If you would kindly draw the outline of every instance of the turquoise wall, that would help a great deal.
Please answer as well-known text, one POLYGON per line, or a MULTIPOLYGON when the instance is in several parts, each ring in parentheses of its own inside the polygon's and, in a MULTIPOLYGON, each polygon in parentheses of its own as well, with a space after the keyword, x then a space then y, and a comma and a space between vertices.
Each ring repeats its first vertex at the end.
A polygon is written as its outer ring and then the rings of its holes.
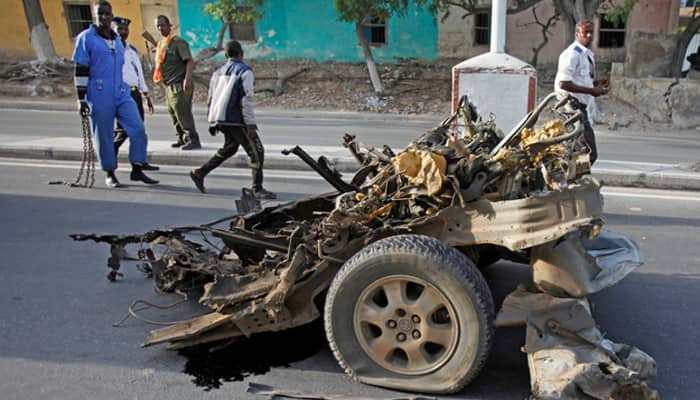
MULTIPOLYGON (((334 6, 333 0, 266 0, 263 18, 257 22, 258 43, 244 43, 245 58, 268 59, 302 58, 320 61, 333 61, 358 62, 365 61, 352 24, 339 21, 334 6)), ((412 6, 404 17, 392 17, 388 22, 387 45, 371 48, 377 62, 392 61, 402 58, 438 59, 437 37, 438 33, 436 17, 423 8, 412 6)), ((202 12, 206 0, 179 0, 178 7, 181 34, 189 43, 194 53, 206 48, 215 45, 220 24, 202 12)))

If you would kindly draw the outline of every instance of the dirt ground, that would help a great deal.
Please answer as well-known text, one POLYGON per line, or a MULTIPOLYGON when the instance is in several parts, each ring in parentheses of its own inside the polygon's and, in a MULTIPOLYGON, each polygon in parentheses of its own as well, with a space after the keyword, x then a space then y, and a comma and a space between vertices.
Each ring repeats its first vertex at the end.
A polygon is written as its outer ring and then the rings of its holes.
MULTIPOLYGON (((451 68, 461 60, 424 61, 420 60, 403 60, 394 64, 379 64, 378 68, 385 90, 385 96, 376 96, 373 92, 365 63, 316 62, 305 60, 285 60, 281 61, 249 61, 256 78, 256 103, 258 107, 272 107, 284 109, 305 109, 335 111, 355 111, 412 115, 421 114, 436 114, 442 116, 449 114, 451 93, 451 68), (284 84, 279 86, 281 76, 284 84)), ((74 97, 73 68, 70 63, 44 65, 6 62, 0 62, 0 95, 5 97, 53 99, 74 97)), ((663 129, 667 125, 651 123, 632 106, 609 96, 599 98, 598 105, 602 112, 600 120, 609 129, 663 129)), ((212 71, 222 62, 205 60, 197 63, 195 71, 196 90, 195 104, 206 105, 208 81, 212 71)), ((538 67, 538 97, 544 97, 552 90, 555 65, 538 67)), ((164 92, 159 85, 150 83, 151 91, 157 102, 164 103, 164 92)), ((145 62, 146 75, 150 76, 149 64, 145 62)))

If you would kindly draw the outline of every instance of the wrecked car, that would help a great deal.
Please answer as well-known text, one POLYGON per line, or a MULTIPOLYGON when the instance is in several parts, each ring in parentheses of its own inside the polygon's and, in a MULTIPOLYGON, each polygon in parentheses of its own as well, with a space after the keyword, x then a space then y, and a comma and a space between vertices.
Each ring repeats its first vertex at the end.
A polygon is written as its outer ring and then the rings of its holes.
POLYGON ((380 149, 360 145, 353 136, 346 134, 343 142, 360 166, 347 182, 324 156, 314 160, 298 146, 283 153, 297 155, 334 187, 334 191, 263 209, 247 189, 236 203, 239 213, 233 218, 199 226, 155 230, 135 235, 74 234, 73 239, 110 243, 109 279, 118 279, 121 260, 128 258, 127 244, 140 244, 139 268, 152 275, 156 286, 165 291, 202 290, 198 302, 212 309, 209 313, 152 331, 143 345, 148 346, 167 342, 170 349, 243 338, 262 332, 283 330, 323 318, 328 342, 341 367, 355 380, 372 385, 419 392, 448 393, 459 391, 477 376, 489 356, 496 326, 527 325, 526 350, 530 364, 533 398, 576 398, 583 393, 593 398, 617 398, 628 393, 642 393, 641 398, 654 398, 655 392, 646 385, 656 371, 653 359, 638 349, 609 341, 597 330, 585 296, 617 283, 643 262, 637 246, 629 239, 603 230, 603 203, 599 183, 590 174, 589 151, 581 137, 584 114, 574 98, 559 99, 552 93, 506 135, 497 128, 493 119, 483 120, 466 97, 461 99, 457 111, 397 153, 386 146, 380 149), (531 265, 532 280, 507 297, 496 319, 493 297, 480 269, 502 258, 531 265), (538 122, 545 111, 555 117, 545 123, 538 122))

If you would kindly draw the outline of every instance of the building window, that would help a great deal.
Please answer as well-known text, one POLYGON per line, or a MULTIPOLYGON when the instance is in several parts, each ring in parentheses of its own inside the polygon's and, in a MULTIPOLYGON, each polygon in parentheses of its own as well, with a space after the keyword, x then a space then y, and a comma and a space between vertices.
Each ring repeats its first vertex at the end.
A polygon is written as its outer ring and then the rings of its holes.
POLYGON ((363 30, 366 38, 369 44, 376 46, 384 45, 387 43, 386 38, 386 20, 381 19, 377 18, 367 18, 363 24, 363 30))
POLYGON ((91 8, 89 3, 77 4, 64 4, 64 10, 68 25, 68 31, 71 38, 75 38, 79 33, 89 27, 92 22, 91 8))
POLYGON ((598 36, 598 48, 615 48, 624 47, 625 43, 625 35, 626 27, 624 22, 621 22, 617 25, 604 19, 605 14, 601 14, 598 36))
POLYGON ((478 12, 474 14, 475 18, 474 23, 474 27, 475 31, 474 36, 474 43, 477 45, 485 45, 489 44, 490 36, 490 17, 489 13, 485 12, 478 12))
MULTIPOLYGON (((256 27, 255 22, 251 21, 249 22, 234 22, 229 25, 229 38, 234 39, 240 41, 256 41, 256 27)), ((244 11, 248 11, 252 10, 252 7, 245 7, 244 11)))

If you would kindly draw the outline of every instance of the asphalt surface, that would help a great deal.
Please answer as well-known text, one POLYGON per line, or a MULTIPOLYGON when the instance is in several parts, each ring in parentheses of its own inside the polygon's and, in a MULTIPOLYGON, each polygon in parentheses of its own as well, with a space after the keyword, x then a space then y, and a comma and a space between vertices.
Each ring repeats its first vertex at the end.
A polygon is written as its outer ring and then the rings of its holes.
MULTIPOLYGON (((131 184, 117 191, 98 186, 90 190, 45 184, 50 181, 72 176, 79 164, 70 162, 0 158, 0 241, 0 272, 0 398, 10 400, 43 399, 263 399, 246 392, 252 383, 266 384, 276 389, 318 395, 343 395, 366 399, 386 399, 411 396, 354 383, 341 371, 324 342, 323 333, 312 329, 303 335, 284 333, 262 342, 249 342, 222 362, 231 366, 249 359, 259 361, 256 367, 244 366, 239 380, 219 381, 220 387, 210 389, 191 374, 192 359, 159 347, 139 348, 153 326, 131 318, 118 328, 111 325, 122 319, 133 300, 142 299, 164 306, 178 300, 178 296, 153 293, 152 282, 127 261, 122 265, 123 278, 114 284, 105 280, 108 245, 73 241, 67 236, 72 233, 140 233, 154 228, 202 224, 231 214, 241 187, 248 184, 248 169, 221 168, 208 177, 209 193, 202 195, 193 188, 186 175, 188 167, 176 165, 152 174, 162 185, 131 184), (265 348, 303 348, 311 342, 318 349, 286 359, 266 368, 265 348)), ((651 383, 664 399, 695 399, 700 389, 700 356, 697 351, 700 322, 700 246, 700 194, 696 192, 604 187, 606 228, 635 238, 647 262, 617 285, 592 296, 593 312, 601 331, 613 341, 635 345, 652 355, 658 363, 658 377, 651 383)), ((495 345, 485 369, 469 387, 446 399, 525 399, 530 392, 526 359, 520 348, 524 342, 524 328, 498 328, 495 345)), ((270 170, 265 180, 284 202, 331 189, 313 172, 270 170)), ((529 279, 529 269, 522 265, 502 262, 484 271, 497 303, 520 283, 529 279)), ((186 318, 201 310, 194 300, 168 310, 151 310, 143 316, 162 321, 186 318)))
MULTIPOLYGON (((119 399, 261 399, 247 392, 250 384, 261 383, 278 389, 325 395, 340 394, 366 398, 394 398, 406 395, 354 383, 340 370, 326 344, 321 331, 279 335, 249 348, 268 347, 281 343, 293 349, 311 341, 319 349, 273 363, 262 356, 232 355, 224 361, 261 358, 267 368, 244 367, 240 379, 213 378, 221 387, 209 388, 187 371, 193 360, 158 347, 142 349, 138 346, 153 327, 132 319, 117 329, 111 325, 121 319, 132 300, 142 299, 163 305, 180 299, 176 296, 154 294, 151 282, 131 265, 124 265, 124 279, 114 284, 105 279, 108 246, 69 240, 69 233, 139 233, 153 228, 199 224, 233 214, 240 188, 251 184, 244 151, 231 160, 222 168, 207 176, 207 194, 199 194, 187 176, 188 169, 205 161, 222 142, 206 134, 203 109, 194 110, 205 149, 189 152, 171 149, 172 129, 168 115, 162 108, 147 118, 150 161, 163 167, 150 175, 162 182, 154 187, 128 183, 128 168, 119 169, 118 176, 127 187, 117 190, 105 189, 102 174, 98 172, 96 187, 90 190, 45 184, 50 181, 74 179, 82 154, 79 121, 73 102, 0 100, 0 202, 0 250, 4 256, 0 266, 0 399, 59 399, 82 398, 119 399)), ((698 345, 700 272, 700 218, 700 174, 689 167, 700 161, 700 131, 668 131, 658 132, 608 131, 596 128, 601 156, 592 173, 604 182, 606 228, 635 238, 648 262, 616 286, 591 296, 598 325, 611 340, 634 345, 654 356, 658 364, 658 377, 652 384, 665 399, 694 399, 700 390, 698 345)), ((281 203, 332 189, 296 158, 281 156, 280 150, 299 144, 314 157, 325 155, 343 171, 354 171, 355 163, 339 143, 343 133, 350 132, 366 145, 401 148, 420 133, 436 125, 444 116, 411 116, 262 109, 258 111, 266 150, 266 187, 278 193, 281 203)), ((496 399, 525 398, 529 393, 527 362, 520 350, 525 338, 523 328, 498 329, 494 348, 486 368, 470 386, 450 399, 496 399)), ((500 263, 484 272, 498 304, 520 282, 529 280, 529 269, 518 264, 500 263)), ((149 312, 148 317, 165 321, 186 318, 202 310, 192 300, 173 309, 149 312)))
MULTIPOLYGON (((411 140, 437 124, 444 116, 432 115, 410 116, 386 114, 269 109, 258 109, 257 115, 261 129, 261 137, 265 146, 265 168, 271 170, 309 170, 308 166, 294 155, 283 156, 280 151, 299 145, 315 159, 322 155, 331 160, 339 171, 349 173, 356 170, 357 164, 348 151, 341 145, 343 133, 356 135, 358 141, 368 146, 378 148, 385 144, 395 150, 403 148, 411 140)), ((600 156, 591 173, 606 185, 666 189, 700 190, 700 130, 633 131, 629 130, 609 131, 600 126, 595 126, 600 156)), ((0 98, 0 157, 10 157, 59 160, 81 160, 83 155, 80 122, 73 101, 31 101, 0 98)), ((193 151, 184 151, 170 147, 174 137, 171 121, 163 107, 157 107, 156 115, 146 116, 146 126, 149 137, 149 159, 152 164, 197 166, 203 164, 222 143, 222 137, 210 137, 206 130, 206 117, 204 108, 195 108, 195 117, 204 149, 193 151)), ((234 167, 247 167, 248 158, 241 149, 226 165, 234 167)), ((125 149, 120 155, 121 163, 127 162, 125 149)))

